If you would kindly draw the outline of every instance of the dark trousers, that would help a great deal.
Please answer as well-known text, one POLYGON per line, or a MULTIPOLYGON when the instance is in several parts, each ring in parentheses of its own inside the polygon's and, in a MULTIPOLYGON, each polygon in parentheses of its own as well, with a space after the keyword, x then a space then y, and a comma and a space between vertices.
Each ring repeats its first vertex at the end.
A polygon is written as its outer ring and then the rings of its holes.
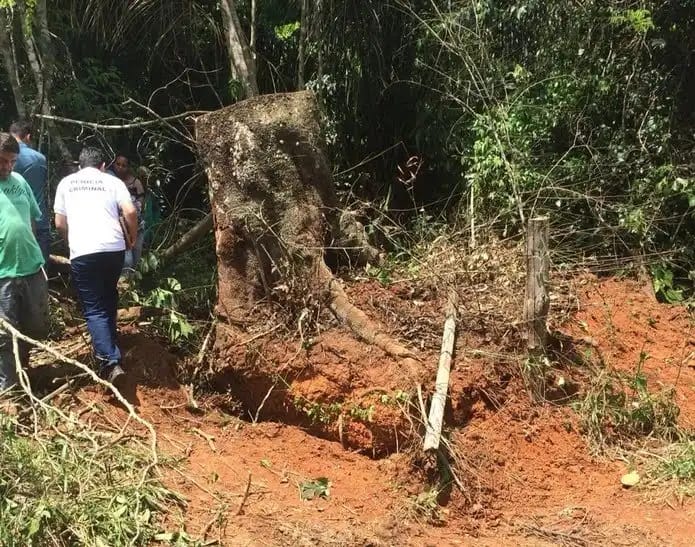
POLYGON ((94 353, 101 367, 118 364, 121 362, 121 352, 117 345, 116 336, 118 292, 117 285, 124 261, 124 251, 88 254, 71 259, 72 282, 77 290, 78 296, 91 338, 94 353))
MULTIPOLYGON (((43 268, 33 275, 22 277, 0 279, 0 317, 25 334, 34 338, 43 338, 47 336, 49 327, 48 287, 43 268)), ((0 329, 0 391, 10 388, 17 383, 16 366, 11 334, 0 329)), ((22 340, 18 344, 20 363, 24 368, 27 364, 29 353, 29 346, 22 340)))

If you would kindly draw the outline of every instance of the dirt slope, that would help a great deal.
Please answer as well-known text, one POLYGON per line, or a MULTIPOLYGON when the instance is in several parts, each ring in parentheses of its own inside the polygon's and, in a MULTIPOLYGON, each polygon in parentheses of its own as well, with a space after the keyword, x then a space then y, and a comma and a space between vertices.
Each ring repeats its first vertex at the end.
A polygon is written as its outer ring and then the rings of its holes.
MULTIPOLYGON (((448 422, 458 424, 450 434, 465 470, 466 496, 454 490, 443 502, 443 522, 435 526, 426 523, 413 512, 413 500, 422 490, 423 467, 416 456, 400 452, 378 460, 344 449, 339 442, 325 441, 298 427, 271 422, 254 424, 217 410, 218 397, 200 401, 205 412, 198 414, 186 410, 187 396, 172 374, 179 360, 151 338, 132 328, 124 328, 122 338, 128 371, 134 382, 131 394, 141 413, 156 425, 161 449, 178 463, 178 471, 166 471, 166 482, 187 496, 187 507, 166 522, 168 529, 184 526, 190 534, 219 540, 224 545, 691 545, 695 532, 695 506, 687 499, 682 507, 675 503, 650 503, 651 492, 623 489, 619 483, 625 464, 591 458, 571 410, 563 406, 533 406, 512 370, 502 376, 493 359, 459 359, 452 377, 452 406, 448 422), (331 482, 330 498, 300 501, 298 483, 326 476, 331 482)), ((651 381, 676 384, 686 425, 695 406, 695 375, 682 356, 688 353, 690 321, 683 310, 650 302, 631 282, 618 280, 584 281, 577 319, 565 328, 592 338, 613 366, 631 369, 643 349, 651 355, 644 365, 651 381)), ((406 298, 399 309, 401 325, 418 325, 425 351, 435 344, 427 329, 435 330, 439 301, 416 305, 406 298)), ((379 307, 398 300, 400 288, 386 289, 374 284, 350 288, 359 301, 379 307)), ((95 388, 87 388, 63 402, 83 408, 90 400, 99 402, 112 421, 120 421, 125 415, 95 388)), ((357 355, 315 350, 321 367, 345 367, 346 358, 359 359, 357 355)), ((386 324, 395 324, 385 315, 380 318, 386 324)), ((88 414, 83 419, 102 419, 88 414)))

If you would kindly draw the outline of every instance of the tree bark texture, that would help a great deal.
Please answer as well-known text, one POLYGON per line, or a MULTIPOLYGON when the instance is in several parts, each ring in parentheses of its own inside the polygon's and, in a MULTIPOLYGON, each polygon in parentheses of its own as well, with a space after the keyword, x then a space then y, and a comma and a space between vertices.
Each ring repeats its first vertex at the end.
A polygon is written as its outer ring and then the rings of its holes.
POLYGON ((11 16, 5 10, 0 8, 0 52, 7 77, 11 87, 17 113, 20 118, 26 117, 26 109, 16 64, 16 56, 13 45, 10 39, 12 28, 11 16))
POLYGON ((196 126, 198 148, 209 179, 211 204, 215 227, 218 264, 218 314, 225 323, 241 325, 252 323, 262 300, 282 301, 287 309, 301 310, 311 302, 318 307, 326 306, 358 336, 399 358, 412 358, 411 352, 392 338, 350 302, 339 280, 334 277, 324 260, 325 248, 342 241, 338 203, 329 165, 321 148, 318 106, 311 91, 284 94, 259 96, 198 118, 196 126))
POLYGON ((309 35, 309 0, 301 0, 300 34, 298 48, 297 86, 298 90, 304 89, 305 83, 306 48, 309 35))
MULTIPOLYGON (((37 0, 35 17, 38 28, 39 40, 35 39, 33 29, 26 24, 27 9, 26 0, 18 0, 16 5, 23 19, 21 27, 25 50, 36 85, 37 91, 37 102, 34 108, 34 113, 40 113, 46 115, 52 115, 52 104, 50 100, 50 90, 52 86, 54 59, 50 34, 48 27, 46 4, 45 0, 37 0)), ((52 139, 66 164, 72 161, 72 156, 56 126, 51 120, 47 122, 52 139)))
POLYGON ((234 0, 222 0, 221 4, 224 26, 226 33, 226 45, 229 57, 231 73, 238 79, 241 84, 245 99, 259 94, 257 81, 256 64, 249 43, 241 26, 234 0))

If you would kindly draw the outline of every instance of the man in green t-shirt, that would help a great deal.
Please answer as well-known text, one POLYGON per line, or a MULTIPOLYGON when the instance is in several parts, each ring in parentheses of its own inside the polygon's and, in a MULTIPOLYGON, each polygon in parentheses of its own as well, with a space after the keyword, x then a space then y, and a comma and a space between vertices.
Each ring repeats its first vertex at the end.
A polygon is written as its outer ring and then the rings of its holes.
MULTIPOLYGON (((19 152, 19 145, 13 137, 0 134, 0 317, 31 338, 44 338, 48 330, 48 292, 46 276, 43 270, 44 259, 33 232, 33 223, 41 219, 40 210, 29 185, 21 175, 12 172, 19 152)), ((17 384, 16 366, 11 335, 0 328, 0 393, 17 384)), ((29 345, 20 341, 19 346, 20 363, 24 366, 28 363, 29 345)))

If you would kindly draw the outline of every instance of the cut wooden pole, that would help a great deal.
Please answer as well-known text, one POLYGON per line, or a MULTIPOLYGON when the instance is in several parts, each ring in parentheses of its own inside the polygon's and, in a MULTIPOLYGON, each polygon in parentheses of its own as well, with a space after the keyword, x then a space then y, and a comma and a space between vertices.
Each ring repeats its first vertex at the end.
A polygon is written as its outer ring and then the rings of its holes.
POLYGON ((451 291, 447 303, 446 316, 434 393, 432 399, 423 447, 425 451, 436 451, 439 447, 444 413, 447 396, 450 372, 454 346, 456 322, 456 307, 457 300, 455 291, 451 291))
POLYGON ((547 217, 536 217, 529 219, 528 223, 526 253, 527 273, 525 311, 527 346, 530 356, 540 356, 545 353, 547 334, 547 326, 546 322, 549 309, 549 296, 548 292, 549 270, 548 243, 549 222, 547 217))

